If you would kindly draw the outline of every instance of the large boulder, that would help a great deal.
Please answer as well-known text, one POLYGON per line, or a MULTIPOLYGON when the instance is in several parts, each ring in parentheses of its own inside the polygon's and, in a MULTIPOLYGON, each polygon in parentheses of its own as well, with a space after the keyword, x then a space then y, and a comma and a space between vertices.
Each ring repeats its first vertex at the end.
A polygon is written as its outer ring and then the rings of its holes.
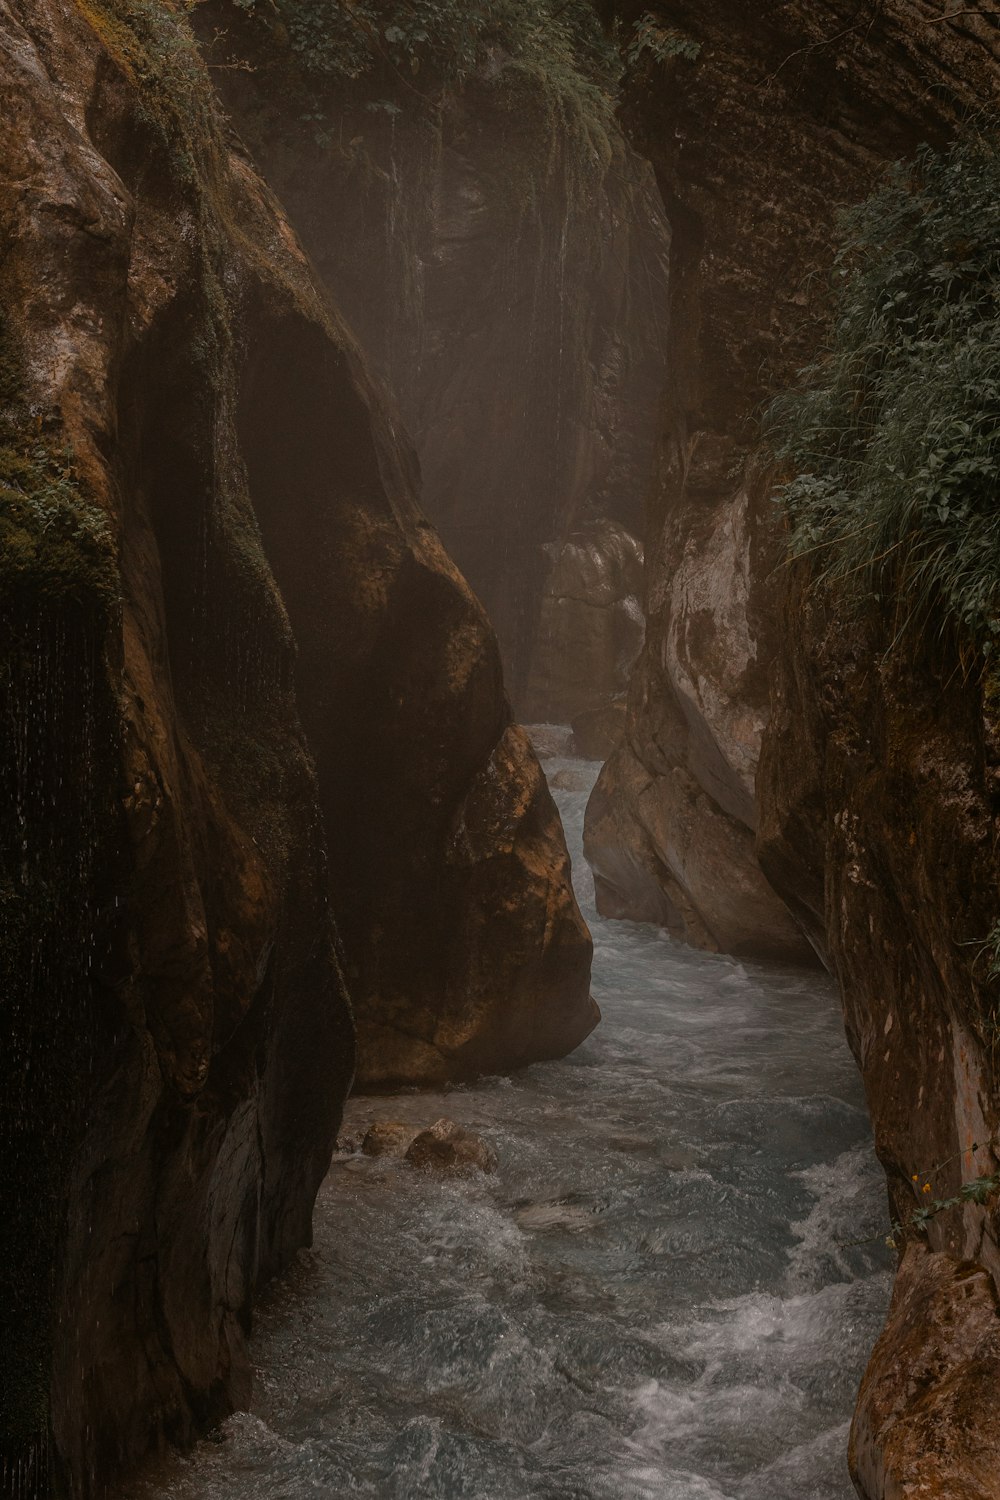
POLYGON ((246 1331, 255 1289, 309 1239, 313 1198, 327 1167, 354 1062, 353 990, 367 1075, 409 1083, 469 1076, 568 1051, 593 1026, 589 937, 574 902, 562 830, 527 738, 510 724, 496 641, 482 611, 416 504, 416 467, 278 206, 222 117, 179 7, 106 1, 0 0, 0 229, 0 909, 0 997, 5 1043, 0 1063, 0 1324, 4 1329, 0 1468, 44 1492, 50 1454, 69 1493, 86 1494, 112 1470, 165 1440, 183 1442, 249 1395, 246 1331))

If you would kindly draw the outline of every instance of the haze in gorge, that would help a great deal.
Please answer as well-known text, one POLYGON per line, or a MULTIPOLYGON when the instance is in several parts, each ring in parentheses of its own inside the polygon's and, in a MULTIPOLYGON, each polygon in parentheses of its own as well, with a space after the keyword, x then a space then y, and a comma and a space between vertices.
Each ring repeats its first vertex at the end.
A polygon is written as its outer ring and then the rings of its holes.
POLYGON ((1000 75, 1000 10, 925 0, 529 0, 0 0, 0 1500, 1000 1500, 998 1038, 1000 1034, 1000 164, 994 100, 1000 75))

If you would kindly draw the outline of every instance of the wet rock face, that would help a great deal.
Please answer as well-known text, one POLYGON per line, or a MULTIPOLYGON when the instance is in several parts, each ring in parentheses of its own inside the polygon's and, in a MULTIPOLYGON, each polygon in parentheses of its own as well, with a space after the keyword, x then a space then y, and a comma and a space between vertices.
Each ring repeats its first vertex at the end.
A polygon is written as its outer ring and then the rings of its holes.
POLYGON ((996 1287, 981 1265, 930 1252, 916 1244, 909 1249, 898 1276, 888 1322, 866 1374, 851 1440, 851 1467, 863 1495, 906 1500, 932 1495, 938 1500, 993 1500, 1000 1453, 995 1414, 995 1389, 1000 1370, 1000 1341, 996 1328, 998 1313, 996 1287), (900 1402, 901 1368, 912 1392, 911 1400, 900 1402))
MULTIPOLYGON (((955 1195, 963 1183, 996 1171, 995 998, 982 948, 1000 909, 996 856, 1000 739, 992 690, 965 681, 956 663, 943 660, 932 669, 884 656, 887 641, 876 627, 850 623, 829 610, 800 580, 786 607, 794 633, 777 666, 773 717, 760 767, 760 854, 765 870, 822 943, 841 986, 848 1036, 864 1076, 880 1159, 886 1169, 893 1217, 904 1223, 928 1200, 921 1187, 929 1179, 934 1199, 955 1195)), ((1000 1434, 981 1387, 1000 1354, 995 1305, 1000 1276, 995 1210, 970 1203, 935 1217, 926 1233, 931 1255, 911 1230, 891 1314, 860 1395, 851 1451, 864 1496, 918 1495, 933 1478, 943 1495, 985 1494, 979 1458, 995 1452, 1000 1434)))
POLYGON ((445 1117, 424 1128, 419 1125, 388 1121, 375 1121, 365 1133, 361 1142, 361 1154, 370 1157, 402 1160, 418 1170, 447 1175, 465 1175, 472 1171, 491 1173, 497 1169, 497 1154, 474 1132, 445 1117))
MULTIPOLYGON (((396 100, 392 117, 332 93, 322 106, 328 122, 322 146, 291 110, 277 116, 258 34, 243 32, 230 4, 211 0, 198 23, 244 41, 259 73, 220 75, 232 108, 287 208, 318 270, 394 399, 420 458, 424 506, 499 635, 506 679, 519 718, 548 718, 579 702, 579 675, 561 683, 552 612, 550 556, 577 530, 606 519, 637 533, 653 465, 666 335, 668 231, 649 168, 628 147, 608 107, 560 89, 536 69, 498 51, 488 67, 440 95, 421 74, 422 99, 386 83, 396 100)), ((622 621, 600 647, 602 675, 610 675, 636 629, 622 621)))
POLYGON ((545 549, 550 568, 544 586, 530 678, 524 710, 529 722, 571 723, 583 714, 604 708, 616 697, 624 695, 632 667, 644 642, 642 545, 620 524, 604 520, 570 535, 565 542, 549 544, 545 549))
MULTIPOLYGON (((863 197, 883 162, 941 134, 975 92, 990 93, 990 26, 927 28, 934 8, 923 3, 885 5, 862 22, 848 4, 782 5, 748 23, 745 7, 724 0, 709 7, 664 0, 654 6, 620 3, 602 7, 628 26, 648 12, 665 30, 699 45, 698 59, 641 55, 626 84, 625 118, 633 143, 652 161, 672 228, 668 388, 661 433, 659 471, 646 523, 647 633, 630 700, 628 751, 610 765, 599 789, 588 840, 606 882, 616 866, 617 905, 624 914, 650 909, 647 880, 627 873, 650 864, 643 850, 662 841, 649 825, 653 806, 671 821, 676 807, 715 855, 719 874, 732 859, 732 902, 744 891, 756 892, 745 925, 759 921, 767 904, 753 852, 754 779, 769 702, 768 671, 779 644, 775 623, 780 551, 766 476, 733 477, 756 438, 752 417, 769 394, 785 386, 814 350, 819 334, 814 303, 829 264, 836 208, 863 197), (610 801, 618 805, 613 823, 604 814, 610 801)), ((676 860, 665 860, 657 856, 707 929, 716 921, 676 860)), ((779 949, 788 939, 787 921, 773 900, 761 934, 763 947, 779 949)))
POLYGON ((754 847, 756 763, 765 719, 761 643, 748 607, 753 579, 766 564, 748 488, 691 534, 689 511, 670 518, 670 542, 661 542, 659 574, 650 581, 658 592, 650 594, 650 641, 633 674, 624 736, 601 772, 587 815, 584 849, 594 870, 599 910, 608 917, 659 922, 697 947, 810 961, 810 947, 759 869, 754 847))
POLYGON ((249 1393, 245 1337, 254 1289, 309 1238, 312 1198, 328 1164, 356 1045, 343 970, 354 989, 368 1072, 406 1082, 464 1076, 566 1051, 593 1025, 587 934, 572 897, 562 832, 529 744, 509 723, 495 640, 482 612, 415 505, 412 461, 396 442, 350 339, 317 294, 308 265, 274 199, 224 127, 182 22, 168 7, 0 0, 4 139, 0 154, 0 596, 0 998, 6 1044, 0 1066, 0 1323, 6 1329, 0 1459, 26 1466, 26 1493, 46 1490, 49 1453, 65 1490, 85 1497, 112 1471, 162 1440, 185 1441, 249 1393))
MULTIPOLYGON (((935 1197, 990 1169, 996 1127, 989 998, 973 959, 1000 906, 995 867, 995 710, 954 663, 930 661, 902 673, 884 662, 889 638, 826 611, 788 568, 777 570, 767 475, 732 478, 742 443, 753 445, 752 411, 814 353, 820 336, 810 299, 828 271, 835 205, 862 199, 884 161, 946 136, 995 88, 1000 47, 994 22, 972 12, 942 24, 942 8, 914 0, 894 0, 861 17, 845 3, 786 4, 759 15, 726 0, 708 7, 661 0, 653 15, 701 47, 698 59, 640 60, 629 85, 627 111, 635 140, 653 162, 672 224, 671 386, 665 415, 660 486, 647 533, 647 645, 633 678, 626 749, 613 758, 594 797, 589 839, 606 898, 691 927, 717 921, 689 872, 666 859, 694 822, 699 849, 721 849, 712 878, 738 896, 754 858, 749 832, 756 826, 758 864, 842 985, 849 1036, 861 1066, 896 1215, 905 1220, 918 1204, 911 1178, 932 1163, 948 1162, 932 1182, 935 1197), (729 862, 717 832, 720 816, 747 834, 729 862)), ((890 1321, 861 1394, 853 1446, 856 1483, 866 1499, 987 1493, 980 1455, 996 1452, 995 1422, 977 1380, 992 1377, 997 1259, 992 1213, 971 1205, 934 1219, 930 1255, 909 1247, 890 1321)), ((628 24, 648 9, 644 3, 606 6, 628 24)))

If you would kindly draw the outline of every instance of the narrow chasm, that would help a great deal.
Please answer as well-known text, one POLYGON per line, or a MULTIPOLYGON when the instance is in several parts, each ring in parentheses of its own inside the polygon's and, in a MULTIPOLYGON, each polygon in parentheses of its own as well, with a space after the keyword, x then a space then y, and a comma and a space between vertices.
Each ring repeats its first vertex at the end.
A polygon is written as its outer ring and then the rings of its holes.
POLYGON ((813 971, 771 967, 686 949, 655 928, 600 918, 581 847, 584 806, 600 765, 565 754, 569 734, 548 730, 546 772, 555 787, 577 873, 578 895, 595 937, 594 989, 604 1024, 570 1059, 468 1087, 349 1103, 339 1152, 318 1200, 314 1246, 260 1311, 253 1348, 260 1375, 255 1403, 187 1461, 171 1464, 128 1494, 138 1500, 253 1500, 278 1493, 410 1497, 682 1497, 703 1500, 846 1500, 851 1493, 845 1457, 853 1397, 885 1311, 890 1283, 883 1187, 857 1072, 847 1047, 832 985, 813 971), (402 1151, 441 1116, 453 1121, 491 1148, 497 1170, 445 1177, 413 1167, 402 1151))
POLYGON ((1000 470, 1000 144, 980 106, 1000 80, 1000 30, 991 11, 918 0, 792 0, 763 14, 715 0, 0 0, 0 1308, 0 1500, 849 1500, 999 1500, 1000 1206, 1000 717, 996 478, 1000 470))

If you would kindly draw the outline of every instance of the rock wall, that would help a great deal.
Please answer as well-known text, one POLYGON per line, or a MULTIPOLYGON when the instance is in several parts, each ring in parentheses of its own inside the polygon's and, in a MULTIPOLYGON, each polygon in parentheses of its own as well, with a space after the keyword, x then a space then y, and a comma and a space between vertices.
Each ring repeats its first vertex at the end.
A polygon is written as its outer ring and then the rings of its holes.
MULTIPOLYGON (((825 283, 835 242, 834 209, 864 197, 885 160, 946 137, 996 87, 1000 39, 990 16, 901 0, 876 6, 782 4, 762 16, 721 0, 710 8, 673 2, 655 5, 663 57, 644 49, 634 61, 627 110, 635 141, 653 160, 674 233, 670 398, 665 423, 660 500, 647 535, 649 614, 646 650, 632 681, 626 749, 611 761, 595 796, 588 835, 598 872, 623 910, 670 918, 679 905, 695 941, 716 938, 715 917, 674 850, 676 844, 720 852, 713 874, 742 911, 748 870, 756 893, 761 869, 841 981, 849 1039, 860 1064, 895 1215, 908 1221, 930 1173, 935 1197, 993 1169, 996 1125, 992 1004, 978 954, 997 912, 995 690, 979 685, 944 655, 902 673, 885 661, 887 641, 834 608, 798 569, 781 568, 767 476, 748 462, 755 407, 788 382, 822 337, 813 289, 825 283), (675 787, 689 778, 690 799, 679 803, 675 787), (739 845, 728 861, 721 828, 739 845)), ((997 1229, 992 1208, 971 1203, 934 1218, 926 1237, 908 1233, 891 1313, 861 1391, 851 1444, 852 1475, 864 1500, 994 1495, 999 1429, 989 1401, 997 1354, 997 1229)), ((646 6, 610 6, 630 28, 646 6)))
POLYGON ((564 542, 547 545, 548 569, 543 588, 531 671, 525 699, 525 716, 529 722, 572 723, 585 714, 598 712, 623 696, 644 638, 643 593, 643 555, 641 543, 619 523, 603 520, 569 534, 564 542))
POLYGON ((287 221, 225 124, 180 10, 152 0, 1 0, 0 270, 0 860, 0 1327, 0 1473, 5 1496, 94 1495, 107 1475, 160 1442, 182 1442, 246 1397, 250 1373, 244 1344, 254 1290, 304 1243, 354 1065, 353 989, 369 1076, 434 1082, 566 1051, 592 1027, 588 937, 572 897, 562 831, 530 747, 509 721, 495 637, 415 502, 414 462, 396 440, 350 338, 319 293, 287 221))
MULTIPOLYGON (((864 1077, 880 1159, 886 1171, 892 1218, 905 1224, 926 1201, 925 1181, 937 1200, 957 1193, 962 1184, 998 1170, 995 996, 981 951, 999 911, 1000 737, 994 686, 974 684, 948 656, 923 668, 884 657, 888 642, 874 627, 853 626, 798 579, 785 604, 789 643, 776 665, 774 711, 760 768, 760 853, 763 866, 826 953, 841 986, 848 1036, 864 1077)), ((1000 1354, 997 1314, 1000 1261, 996 1207, 969 1203, 934 1218, 923 1237, 909 1231, 889 1319, 862 1386, 851 1442, 852 1469, 866 1500, 922 1494, 981 1497, 995 1493, 1000 1431, 988 1394, 1000 1354)))
POLYGON ((781 5, 750 27, 742 7, 722 0, 708 9, 691 4, 609 5, 629 42, 642 16, 656 18, 654 45, 633 51, 623 110, 633 143, 652 160, 672 229, 668 386, 657 478, 646 523, 648 637, 633 683, 627 742, 608 764, 595 794, 587 841, 605 912, 644 916, 654 911, 691 941, 805 957, 807 952, 760 871, 754 851, 754 776, 768 710, 768 674, 778 646, 774 603, 782 584, 771 576, 782 555, 767 475, 739 472, 756 440, 754 418, 766 396, 787 385, 817 341, 817 307, 829 267, 836 209, 863 197, 885 162, 948 130, 966 104, 989 93, 992 27, 973 16, 934 30, 932 6, 781 5), (731 890, 720 900, 717 875, 732 869, 731 890), (685 851, 690 843, 703 853, 693 869, 685 851), (685 829, 679 847, 669 830, 685 829))
POLYGON ((632 153, 614 119, 609 79, 602 88, 533 52, 490 48, 488 60, 448 87, 420 71, 416 94, 396 73, 337 84, 310 81, 312 104, 302 106, 302 62, 272 30, 262 42, 262 7, 251 26, 226 0, 212 0, 197 18, 211 58, 248 60, 255 71, 220 74, 231 109, 283 201, 315 265, 395 402, 422 466, 424 506, 499 634, 508 684, 519 716, 549 718, 565 711, 556 682, 551 700, 539 702, 551 674, 551 658, 535 670, 549 561, 545 548, 606 519, 638 533, 652 469, 664 364, 668 232, 649 166, 632 153))

